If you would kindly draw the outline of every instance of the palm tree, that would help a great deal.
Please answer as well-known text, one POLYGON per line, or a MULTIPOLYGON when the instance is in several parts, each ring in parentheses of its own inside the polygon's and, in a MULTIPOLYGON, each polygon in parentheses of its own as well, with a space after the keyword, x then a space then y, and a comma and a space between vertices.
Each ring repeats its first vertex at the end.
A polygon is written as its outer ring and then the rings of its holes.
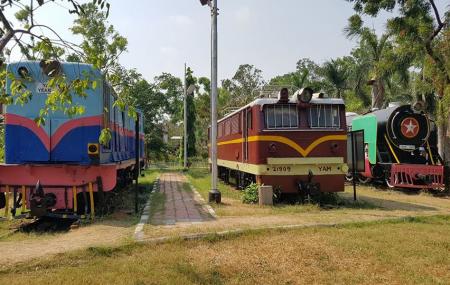
POLYGON ((342 98, 342 93, 347 87, 347 79, 349 75, 348 71, 347 71, 346 67, 337 60, 332 60, 325 62, 322 68, 322 71, 324 78, 336 93, 337 98, 342 98))
POLYGON ((360 42, 360 47, 366 50, 369 57, 368 62, 370 66, 370 80, 366 83, 372 87, 372 108, 382 108, 385 100, 385 81, 392 74, 393 66, 390 55, 392 52, 392 45, 389 39, 389 34, 384 34, 378 37, 374 31, 366 27, 361 26, 363 23, 361 19, 357 14, 349 18, 349 25, 344 30, 348 38, 359 38, 360 42))

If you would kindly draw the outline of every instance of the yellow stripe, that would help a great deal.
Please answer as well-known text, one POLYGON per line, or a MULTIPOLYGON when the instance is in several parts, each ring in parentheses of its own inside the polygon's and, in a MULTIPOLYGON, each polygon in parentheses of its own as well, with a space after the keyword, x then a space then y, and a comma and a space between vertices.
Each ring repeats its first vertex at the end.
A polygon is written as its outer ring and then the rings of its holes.
POLYGON ((275 165, 267 164, 255 164, 243 163, 234 161, 222 160, 218 159, 218 165, 231 169, 233 169, 252 174, 257 175, 284 176, 289 176, 308 175, 310 170, 315 175, 343 175, 347 173, 348 169, 347 165, 343 163, 326 163, 325 160, 321 163, 301 164, 287 164, 283 165, 279 164, 275 165))
MULTIPOLYGON (((324 136, 319 138, 313 142, 305 149, 300 146, 295 142, 286 137, 280 136, 264 135, 259 136, 252 136, 248 137, 248 142, 265 141, 272 141, 282 143, 287 145, 296 150, 300 154, 305 157, 314 149, 320 144, 327 141, 336 140, 347 140, 347 135, 332 135, 324 136)), ((243 143, 244 139, 242 138, 221 142, 218 143, 218 146, 226 145, 231 144, 243 143)))
POLYGON ((428 150, 431 160, 432 164, 435 165, 435 164, 432 153, 431 154, 431 150, 428 140, 427 141, 427 146, 428 150))
POLYGON ((388 139, 386 135, 386 133, 384 136, 389 148, 391 151, 397 163, 400 163, 398 158, 388 139))
POLYGON ((6 200, 5 209, 5 217, 8 217, 9 215, 9 202, 10 198, 9 196, 10 194, 9 185, 6 185, 5 196, 6 200))
POLYGON ((26 208, 27 204, 26 206, 27 201, 26 196, 26 189, 24 185, 23 184, 21 188, 22 196, 22 213, 25 212, 26 208))
POLYGON ((95 217, 95 210, 94 201, 93 190, 93 186, 91 182, 88 185, 89 190, 90 202, 90 214, 92 221, 95 217))
POLYGON ((73 207, 74 213, 77 213, 77 190, 76 186, 73 186, 72 190, 73 192, 73 207))

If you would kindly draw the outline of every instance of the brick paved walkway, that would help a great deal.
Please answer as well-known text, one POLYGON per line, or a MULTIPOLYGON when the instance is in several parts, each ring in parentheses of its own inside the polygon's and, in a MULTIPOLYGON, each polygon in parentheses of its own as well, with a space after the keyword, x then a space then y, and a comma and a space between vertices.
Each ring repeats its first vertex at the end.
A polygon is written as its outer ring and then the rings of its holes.
POLYGON ((207 211, 205 211, 199 201, 196 200, 194 194, 191 189, 187 187, 183 187, 183 184, 187 182, 186 177, 179 173, 165 173, 160 176, 160 183, 159 192, 165 194, 165 202, 164 209, 154 214, 150 221, 151 224, 158 225, 174 225, 180 223, 198 223, 213 219, 207 211))

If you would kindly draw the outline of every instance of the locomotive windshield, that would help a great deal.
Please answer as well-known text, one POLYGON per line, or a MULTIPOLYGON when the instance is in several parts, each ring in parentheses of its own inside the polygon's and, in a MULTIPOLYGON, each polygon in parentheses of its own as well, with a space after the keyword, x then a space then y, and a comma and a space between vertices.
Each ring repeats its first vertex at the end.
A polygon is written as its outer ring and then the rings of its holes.
POLYGON ((282 105, 276 104, 278 105, 267 105, 264 107, 265 121, 266 127, 267 129, 290 128, 298 128, 298 113, 297 108, 295 104, 280 104, 282 105))
POLYGON ((310 111, 310 128, 340 128, 340 110, 339 105, 325 105, 319 104, 321 105, 315 105, 311 106, 310 111))

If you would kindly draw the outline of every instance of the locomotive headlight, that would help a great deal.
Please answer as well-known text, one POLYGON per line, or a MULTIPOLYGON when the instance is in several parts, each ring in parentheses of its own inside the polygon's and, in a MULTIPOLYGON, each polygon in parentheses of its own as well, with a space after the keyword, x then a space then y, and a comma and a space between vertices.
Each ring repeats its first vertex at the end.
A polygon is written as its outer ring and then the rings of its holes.
POLYGON ((311 101, 313 94, 314 91, 309 87, 304 87, 306 88, 303 88, 298 91, 297 92, 297 101, 303 103, 308 103, 311 101))
POLYGON ((93 155, 98 155, 99 153, 99 144, 97 143, 89 143, 88 146, 88 153, 90 156, 93 155))
POLYGON ((341 169, 343 173, 347 173, 349 170, 349 168, 347 164, 343 164, 341 167, 341 169))
POLYGON ((23 78, 28 78, 29 76, 29 72, 27 68, 23 66, 22 66, 18 68, 18 74, 23 78))

